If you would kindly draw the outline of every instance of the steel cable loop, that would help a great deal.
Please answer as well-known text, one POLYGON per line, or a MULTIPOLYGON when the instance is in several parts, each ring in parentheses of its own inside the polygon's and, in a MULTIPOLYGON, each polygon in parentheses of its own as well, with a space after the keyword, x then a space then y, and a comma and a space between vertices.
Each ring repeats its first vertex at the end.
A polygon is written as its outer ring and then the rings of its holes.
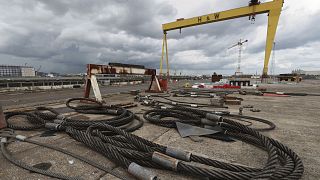
POLYGON ((167 127, 174 128, 176 127, 176 122, 187 123, 191 124, 198 125, 201 123, 201 119, 200 117, 195 115, 188 112, 176 111, 177 110, 167 109, 153 109, 146 111, 143 115, 144 118, 152 123, 167 127), (176 118, 174 119, 166 120, 162 120, 163 118, 167 118, 169 117, 176 118))
MULTIPOLYGON (((119 135, 123 135, 125 137, 129 139, 127 140, 136 146, 141 149, 141 145, 136 143, 135 140, 135 138, 140 138, 138 137, 127 133, 119 129, 106 125, 102 125, 107 128, 109 129, 107 130, 111 130, 118 133, 119 135)), ((116 148, 112 150, 118 151, 118 153, 131 159, 134 157, 128 156, 125 152, 129 150, 120 150, 116 148)), ((210 177, 215 177, 211 174, 214 174, 210 171, 206 172, 206 170, 200 170, 206 173, 198 173, 197 175, 207 176, 210 177), (207 173, 210 172, 211 176, 207 173)), ((84 138, 75 138, 78 140, 88 145, 92 148, 97 149, 97 147, 92 146, 93 145, 89 142, 86 142, 82 140, 80 140, 84 138)), ((245 174, 246 173, 242 174, 240 173, 239 177, 240 176, 246 177, 243 179, 248 179, 249 175, 245 174)), ((137 153, 136 155, 135 153, 136 158, 133 159, 140 158, 137 153)), ((152 165, 152 167, 156 167, 160 165, 152 165)), ((198 169, 195 167, 188 167, 192 169, 192 168, 198 169)), ((143 165, 145 165, 145 163, 139 162, 140 163, 143 165)), ((98 124, 94 126, 100 126, 98 124)), ((216 172, 218 174, 222 172, 216 172)), ((69 130, 70 129, 67 129, 67 133, 69 130)), ((231 176, 236 176, 234 175, 228 175, 231 176)), ((78 131, 79 133, 82 131, 78 131)), ((152 162, 149 163, 153 164, 152 162)), ((148 159, 147 157, 146 160, 148 159)), ((139 161, 134 161, 137 162, 139 161)), ((75 131, 77 131, 76 129, 75 131)), ((150 152, 152 152, 151 150, 150 152)), ((149 155, 151 155, 150 153, 149 155)), ((111 156, 110 158, 112 158, 111 156)), ((163 153, 163 150, 162 151, 163 153)), ((150 157, 149 158, 150 160, 150 157)))
MULTIPOLYGON (((153 149, 151 148, 143 142, 147 142, 149 140, 141 140, 144 139, 133 134, 128 133, 118 128, 111 126, 107 124, 96 124, 92 126, 94 127, 105 128, 106 130, 114 132, 114 134, 123 136, 124 137, 128 140, 125 141, 130 142, 134 145, 141 151, 146 152, 153 152, 153 149)), ((155 144, 150 142, 149 142, 151 144, 155 144)))
POLYGON ((234 118, 239 118, 244 119, 251 120, 263 123, 269 125, 269 127, 267 128, 252 128, 258 131, 267 131, 272 130, 276 128, 276 126, 273 122, 260 118, 250 116, 240 115, 233 114, 229 114, 227 115, 223 115, 226 117, 231 118, 229 117, 234 118))
POLYGON ((45 120, 32 113, 24 112, 6 112, 5 115, 5 119, 7 123, 8 128, 14 129, 17 130, 32 130, 36 129, 43 128, 45 123, 45 120), (19 125, 16 123, 12 123, 12 119, 14 119, 12 118, 18 116, 24 116, 25 118, 29 123, 29 125, 19 125))
MULTIPOLYGON (((153 159, 154 154, 157 152, 168 155, 167 152, 170 148, 152 142, 130 133, 126 132, 127 128, 121 129, 109 124, 104 121, 96 121, 88 126, 80 128, 76 126, 77 121, 72 121, 72 126, 66 121, 64 129, 68 135, 76 140, 85 144, 92 149, 102 154, 109 159, 122 167, 129 168, 130 164, 134 162, 144 166, 156 168, 173 170, 182 173, 187 173, 197 177, 207 177, 211 179, 232 179, 236 180, 255 179, 300 179, 303 173, 303 165, 299 157, 289 148, 277 141, 267 137, 255 130, 227 117, 223 117, 210 121, 221 126, 225 134, 238 139, 242 141, 256 146, 264 150, 268 153, 268 159, 263 168, 248 167, 241 165, 222 162, 208 158, 203 157, 191 153, 188 160, 184 159, 180 160, 175 160, 176 167, 173 169, 158 162, 153 159), (206 165, 211 168, 203 168, 189 164, 190 161, 206 165)), ((168 124, 172 127, 176 121, 199 125, 204 117, 205 119, 208 112, 184 107, 174 107, 171 109, 159 109, 148 111, 144 114, 144 118, 156 122, 160 125, 168 124)), ((125 120, 138 117, 134 115, 130 117, 126 115, 119 119, 125 118, 125 120)), ((80 111, 86 111, 91 109, 88 108, 80 111)), ((123 115, 123 112, 118 113, 123 115)))
MULTIPOLYGON (((284 178, 288 178, 289 177, 293 179, 300 179, 303 173, 303 165, 301 160, 291 149, 275 140, 262 135, 258 132, 253 129, 247 127, 237 122, 232 121, 232 120, 225 119, 223 120, 225 123, 229 123, 233 125, 241 128, 245 132, 251 135, 255 136, 259 136, 262 137, 258 139, 267 140, 269 141, 277 148, 277 153, 279 154, 285 153, 289 156, 290 156, 294 163, 295 164, 294 169, 290 169, 292 170, 286 172, 286 177, 282 177, 284 178), (280 153, 278 153, 279 152, 280 150, 280 153)), ((277 176, 278 175, 276 171, 275 176, 277 176)), ((269 161, 270 159, 270 154, 269 156, 269 161)), ((228 135, 228 130, 227 133, 228 135)))
MULTIPOLYGON (((251 121, 249 120, 263 123, 269 126, 270 127, 264 128, 251 128, 258 131, 268 131, 272 130, 276 128, 276 125, 272 122, 265 119, 249 116, 239 115, 227 113, 220 113, 219 111, 217 112, 212 112, 215 114, 221 115, 222 117, 233 118, 238 121, 250 122, 251 121)), ((196 109, 180 106, 174 106, 170 109, 179 110, 185 112, 185 111, 193 113, 203 117, 205 117, 207 113, 212 113, 209 111, 207 111, 196 109)), ((251 125, 250 123, 249 125, 251 125)))
MULTIPOLYGON (((186 170, 187 171, 194 170, 194 172, 199 173, 201 173, 197 175, 199 175, 211 177, 215 176, 214 177, 216 178, 221 176, 220 174, 219 176, 215 175, 219 172, 214 171, 213 173, 212 170, 203 170, 205 169, 200 170, 195 167, 190 167, 187 165, 186 164, 187 168, 185 169, 180 170, 182 171, 186 170)), ((227 176, 225 176, 221 179, 228 177, 229 178, 233 177, 232 179, 248 179, 248 178, 254 176, 249 173, 244 173, 240 172, 240 173, 233 174, 230 172, 227 171, 223 173, 227 173, 227 176), (235 177, 236 175, 238 177, 236 178, 235 177)), ((127 134, 124 132, 120 130, 116 130, 114 129, 116 132, 120 134, 125 136, 126 137, 130 136, 132 135, 127 134)), ((130 138, 130 142, 131 140, 135 145, 136 143, 131 139, 133 138, 130 138)), ((112 128, 113 127, 110 127, 111 129, 108 130, 112 130, 112 128)), ((134 136, 132 136, 134 138, 136 137, 134 136)), ((262 176, 261 174, 260 177, 262 176)), ((140 146, 139 144, 138 146, 140 146)), ((220 171, 219 173, 221 173, 220 171)))
MULTIPOLYGON (((201 103, 190 102, 180 101, 171 99, 165 96, 153 96, 155 95, 151 96, 152 97, 156 97, 164 99, 170 102, 163 101, 157 100, 156 101, 156 102, 164 104, 172 105, 179 104, 181 106, 187 106, 192 104, 197 106, 198 107, 209 107, 214 105, 201 103)), ((227 107, 222 107, 225 108, 227 107)))
POLYGON ((150 161, 152 157, 152 152, 144 152, 136 150, 133 150, 121 148, 111 144, 105 143, 91 135, 75 129, 68 127, 66 131, 70 136, 81 142, 85 144, 94 150, 99 152, 106 156, 107 158, 120 165, 126 168, 133 162, 135 162, 141 165, 156 168, 160 168, 161 170, 161 166, 151 161, 150 161), (94 139, 96 141, 91 141, 94 139))
POLYGON ((205 169, 200 169, 197 167, 189 167, 189 166, 185 164, 182 166, 180 166, 181 170, 184 171, 196 173, 201 173, 202 176, 207 176, 210 174, 216 176, 213 178, 222 179, 249 179, 270 178, 271 175, 275 172, 276 166, 278 162, 277 152, 275 148, 268 140, 267 138, 264 138, 259 136, 256 137, 263 141, 262 142, 266 148, 269 155, 268 160, 265 166, 262 170, 261 172, 252 173, 242 172, 233 172, 225 170, 218 170, 220 171, 205 169), (221 173, 218 176, 217 173, 221 173))
POLYGON ((34 114, 38 115, 39 117, 43 119, 50 120, 56 119, 59 114, 59 113, 52 108, 44 107, 36 107, 36 111, 35 109, 34 114), (49 111, 49 113, 45 113, 44 111, 49 111))
POLYGON ((113 146, 108 145, 98 140, 92 136, 86 133, 79 130, 77 130, 71 127, 67 127, 66 129, 66 133, 71 137, 78 141, 83 143, 90 147, 92 149, 102 154, 108 158, 109 159, 124 167, 127 167, 133 162, 131 161, 120 154, 117 150, 113 148, 113 146))
MULTIPOLYGON (((107 124, 124 129, 131 132, 138 129, 143 126, 143 120, 130 111, 120 107, 114 107, 104 106, 100 103, 95 100, 91 99, 83 98, 72 98, 67 101, 66 105, 74 109, 75 111, 87 114, 92 114, 92 113, 104 115, 113 116, 114 117, 98 120, 83 120, 72 118, 67 118, 58 114, 58 112, 51 108, 43 107, 37 107, 34 112, 7 112, 5 118, 7 122, 9 128, 17 130, 28 130, 44 128, 46 123, 56 123, 53 121, 60 118, 59 127, 61 130, 69 126, 84 130, 93 124, 98 123, 103 123, 107 124), (70 103, 76 100, 89 101, 97 104, 93 106, 87 106, 78 108, 77 106, 71 106, 70 103), (28 125, 19 125, 19 123, 13 123, 14 116, 24 116, 28 123, 28 125)), ((111 132, 102 132, 107 134, 111 132)))
POLYGON ((93 99, 87 98, 71 98, 66 101, 66 106, 71 109, 78 110, 80 110, 95 109, 103 107, 103 104, 100 102, 93 99), (74 101, 84 101, 94 103, 89 105, 87 104, 88 105, 77 106, 73 106, 70 104, 74 101))
MULTIPOLYGON (((268 159, 265 167, 261 169, 241 166, 229 164, 219 164, 218 162, 203 158, 191 154, 191 160, 201 163, 220 168, 227 169, 231 171, 242 172, 240 173, 247 172, 251 173, 250 178, 256 179, 263 178, 281 179, 285 179, 289 177, 293 179, 298 179, 302 176, 303 172, 303 165, 299 157, 290 149, 277 141, 262 135, 256 130, 248 127, 240 123, 224 117, 220 123, 221 127, 226 130, 225 133, 231 136, 233 136, 245 142, 247 142, 265 150, 268 152, 268 159)), ((158 122, 161 115, 154 113, 157 112, 163 112, 159 110, 157 111, 149 110, 144 115, 145 120, 150 120, 150 122, 156 122, 160 125, 163 125, 164 122, 160 123, 158 122)), ((202 173, 202 175, 208 175, 214 172, 207 172, 210 170, 200 171, 195 167, 191 168, 186 166, 189 166, 185 164, 180 166, 182 171, 187 171, 195 173, 202 173)), ((179 106, 171 108, 174 110, 180 109, 187 110, 204 118, 207 112, 190 108, 182 107, 179 106)), ((232 178, 227 172, 223 172, 227 174, 226 178, 232 178)), ((239 177, 243 175, 247 176, 249 174, 236 174, 240 176, 239 177)), ((172 109, 167 109, 165 110, 169 111, 172 109)), ((219 178, 220 176, 214 177, 219 178)), ((169 122, 169 124, 173 122, 169 122)))

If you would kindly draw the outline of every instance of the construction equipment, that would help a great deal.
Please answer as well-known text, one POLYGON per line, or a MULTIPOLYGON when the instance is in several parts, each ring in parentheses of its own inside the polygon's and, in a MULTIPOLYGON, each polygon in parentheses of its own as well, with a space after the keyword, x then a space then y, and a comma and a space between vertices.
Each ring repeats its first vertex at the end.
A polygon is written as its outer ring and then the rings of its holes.
POLYGON ((235 73, 236 77, 237 75, 241 75, 243 74, 240 69, 241 63, 241 59, 242 47, 244 43, 248 42, 248 40, 242 41, 240 38, 240 41, 236 44, 228 48, 229 49, 231 49, 237 46, 238 46, 239 50, 238 60, 237 67, 235 73))
POLYGON ((215 71, 211 78, 211 82, 218 82, 222 79, 222 75, 218 75, 215 71))
POLYGON ((130 65, 117 63, 115 64, 103 65, 91 64, 87 64, 87 73, 85 86, 84 97, 88 98, 90 94, 91 85, 92 86, 95 97, 97 101, 102 102, 102 98, 97 79, 96 75, 99 74, 120 74, 141 75, 147 75, 151 76, 151 83, 149 87, 149 90, 151 90, 153 84, 153 80, 157 82, 157 85, 158 91, 161 91, 161 88, 158 82, 158 80, 156 76, 156 70, 154 69, 147 69, 143 67, 145 66, 130 65))
POLYGON ((278 76, 277 76, 280 82, 283 81, 297 82, 297 83, 302 81, 302 76, 301 78, 300 74, 296 73, 292 73, 290 74, 281 74, 278 76))
POLYGON ((263 73, 263 77, 267 77, 269 60, 275 37, 276 31, 284 0, 275 0, 265 3, 261 3, 257 0, 251 0, 248 6, 238 8, 209 14, 195 17, 186 19, 182 18, 176 20, 178 21, 167 23, 162 25, 163 33, 162 54, 160 62, 160 75, 162 72, 164 56, 166 57, 167 73, 167 78, 169 78, 169 67, 167 37, 167 31, 178 30, 184 28, 195 26, 222 21, 248 16, 251 21, 255 21, 255 15, 259 14, 268 13, 268 20, 267 35, 265 53, 263 73))

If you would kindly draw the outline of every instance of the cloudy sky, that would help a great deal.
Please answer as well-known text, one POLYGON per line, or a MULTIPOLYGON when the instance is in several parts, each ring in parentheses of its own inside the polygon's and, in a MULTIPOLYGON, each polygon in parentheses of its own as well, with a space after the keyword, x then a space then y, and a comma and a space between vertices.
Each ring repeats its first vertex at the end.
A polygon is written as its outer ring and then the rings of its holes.
MULTIPOLYGON (((164 0, 30 0, 0 0, 0 64, 29 65, 46 72, 75 73, 84 72, 86 63, 105 64, 109 62, 116 62, 140 64, 153 68, 159 68, 159 61, 161 56, 162 36, 161 24, 173 21, 179 18, 187 18, 206 14, 247 5, 249 0, 178 0, 172 1, 164 0)), ((239 19, 183 29, 181 33, 177 30, 168 32, 169 58, 172 72, 176 69, 176 73, 191 74, 210 74, 215 71, 224 74, 233 74, 236 68, 237 54, 237 49, 227 49, 241 39, 248 39, 249 41, 244 47, 241 69, 244 73, 261 73, 263 65, 264 53, 267 26, 267 14, 257 15, 254 25, 247 17, 239 19)), ((280 19, 276 40, 276 73, 289 72, 294 69, 315 70, 320 70, 320 1, 312 0, 286 0, 280 19)))

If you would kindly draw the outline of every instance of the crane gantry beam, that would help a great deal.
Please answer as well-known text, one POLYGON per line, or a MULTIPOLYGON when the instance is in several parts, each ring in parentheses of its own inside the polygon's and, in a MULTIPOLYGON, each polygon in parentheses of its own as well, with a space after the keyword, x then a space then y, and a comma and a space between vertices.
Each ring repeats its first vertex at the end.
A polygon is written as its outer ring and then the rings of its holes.
MULTIPOLYGON (((195 26, 222 21, 239 18, 247 16, 253 16, 259 14, 268 13, 269 15, 268 19, 267 36, 265 52, 264 66, 263 71, 263 75, 266 76, 268 71, 268 66, 271 52, 273 45, 274 40, 279 19, 281 12, 284 0, 274 0, 269 2, 256 4, 238 8, 199 16, 186 19, 178 19, 177 21, 168 23, 161 25, 164 33, 163 44, 163 48, 162 52, 164 53, 164 48, 167 49, 167 35, 166 35, 168 31, 180 29, 195 26)), ((162 58, 160 64, 160 72, 162 72, 163 53, 162 58)), ((167 76, 169 76, 168 64, 167 65, 167 76)), ((168 55, 168 51, 166 49, 166 55, 168 55)), ((165 61, 168 63, 168 59, 165 61)))

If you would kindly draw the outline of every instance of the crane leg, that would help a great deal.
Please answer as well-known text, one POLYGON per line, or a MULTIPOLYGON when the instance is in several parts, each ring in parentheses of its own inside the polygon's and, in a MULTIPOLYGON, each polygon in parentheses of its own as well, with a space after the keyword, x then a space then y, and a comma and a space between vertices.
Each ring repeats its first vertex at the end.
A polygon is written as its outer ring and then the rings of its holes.
POLYGON ((162 45, 162 55, 160 61, 160 71, 159 76, 161 77, 162 76, 163 66, 164 52, 165 40, 165 36, 164 34, 162 45))
POLYGON ((279 20, 280 15, 281 11, 281 8, 277 9, 274 9, 270 10, 268 20, 267 38, 266 43, 265 56, 263 72, 263 78, 267 78, 269 59, 270 59, 271 51, 273 47, 273 43, 275 38, 276 31, 279 20))
POLYGON ((167 80, 169 80, 169 73, 170 67, 169 66, 168 51, 167 39, 167 35, 165 32, 164 37, 165 46, 166 56, 166 60, 167 74, 167 80))

